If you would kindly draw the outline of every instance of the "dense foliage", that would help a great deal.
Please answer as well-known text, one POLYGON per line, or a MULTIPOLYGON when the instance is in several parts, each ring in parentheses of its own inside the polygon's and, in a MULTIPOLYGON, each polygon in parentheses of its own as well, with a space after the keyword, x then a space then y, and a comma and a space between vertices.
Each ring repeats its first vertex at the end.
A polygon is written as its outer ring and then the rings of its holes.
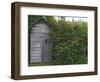
POLYGON ((77 21, 64 21, 66 20, 62 17, 59 21, 55 20, 56 19, 52 16, 48 16, 46 17, 48 22, 52 27, 51 30, 51 35, 53 39, 53 51, 51 64, 55 65, 62 64, 60 65, 73 64, 86 64, 88 60, 87 57, 88 57, 87 54, 87 22, 81 21, 83 20, 77 21))
MULTIPOLYGON (((52 26, 54 26, 51 31, 51 34, 53 38, 53 53, 52 58, 53 58, 52 60, 53 64, 63 64, 61 65, 68 64, 83 64, 87 63, 87 23, 83 21, 79 20, 81 21, 77 21, 69 22, 71 21, 66 21, 63 19, 62 19, 58 21, 58 23, 55 22, 54 24, 54 22, 53 23, 51 22, 50 21, 52 21, 52 20, 49 21, 49 23, 51 23, 52 26), (56 23, 56 26, 55 24, 56 23)), ((53 17, 52 18, 53 20, 54 21, 53 17)))

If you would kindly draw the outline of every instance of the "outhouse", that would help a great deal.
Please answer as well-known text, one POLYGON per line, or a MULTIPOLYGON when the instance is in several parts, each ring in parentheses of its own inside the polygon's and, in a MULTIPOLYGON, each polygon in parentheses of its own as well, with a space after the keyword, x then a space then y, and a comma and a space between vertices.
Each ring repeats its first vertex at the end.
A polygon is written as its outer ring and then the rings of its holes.
POLYGON ((44 18, 41 18, 38 20, 34 23, 33 22, 32 28, 29 34, 30 38, 30 45, 29 43, 30 47, 29 45, 30 48, 29 53, 30 51, 29 57, 29 61, 30 63, 43 62, 49 62, 51 60, 52 48, 53 42, 52 44, 52 39, 50 35, 50 28, 51 28, 47 22, 44 18))

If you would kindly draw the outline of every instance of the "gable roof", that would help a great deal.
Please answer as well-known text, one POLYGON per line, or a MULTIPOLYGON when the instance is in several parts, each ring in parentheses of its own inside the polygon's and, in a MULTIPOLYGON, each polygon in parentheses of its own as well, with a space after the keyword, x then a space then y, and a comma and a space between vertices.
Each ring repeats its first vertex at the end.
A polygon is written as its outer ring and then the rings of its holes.
POLYGON ((32 27, 36 24, 40 23, 44 23, 51 27, 51 25, 47 22, 45 18, 41 17, 40 19, 34 22, 33 23, 31 26, 32 27))

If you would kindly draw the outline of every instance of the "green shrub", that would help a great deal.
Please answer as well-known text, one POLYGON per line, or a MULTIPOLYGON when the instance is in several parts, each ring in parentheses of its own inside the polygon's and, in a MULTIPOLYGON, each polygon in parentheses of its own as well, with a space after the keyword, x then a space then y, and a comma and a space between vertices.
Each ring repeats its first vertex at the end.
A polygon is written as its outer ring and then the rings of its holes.
POLYGON ((54 28, 51 30, 51 34, 53 38, 53 54, 52 56, 53 60, 52 58, 53 63, 51 64, 63 64, 61 65, 70 64, 86 64, 87 62, 87 23, 82 21, 78 21, 73 23, 74 22, 68 22, 70 21, 66 22, 66 21, 64 22, 60 21, 60 26, 62 26, 58 28, 54 28))

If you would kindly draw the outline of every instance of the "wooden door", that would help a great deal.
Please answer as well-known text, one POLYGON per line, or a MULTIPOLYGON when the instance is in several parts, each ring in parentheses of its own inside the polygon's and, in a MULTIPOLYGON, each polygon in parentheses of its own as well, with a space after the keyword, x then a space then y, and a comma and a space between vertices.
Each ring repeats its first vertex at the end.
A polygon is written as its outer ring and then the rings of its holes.
POLYGON ((52 48, 52 41, 49 35, 50 34, 44 34, 43 43, 43 50, 42 48, 43 52, 43 56, 42 57, 44 62, 49 62, 51 60, 52 48))

